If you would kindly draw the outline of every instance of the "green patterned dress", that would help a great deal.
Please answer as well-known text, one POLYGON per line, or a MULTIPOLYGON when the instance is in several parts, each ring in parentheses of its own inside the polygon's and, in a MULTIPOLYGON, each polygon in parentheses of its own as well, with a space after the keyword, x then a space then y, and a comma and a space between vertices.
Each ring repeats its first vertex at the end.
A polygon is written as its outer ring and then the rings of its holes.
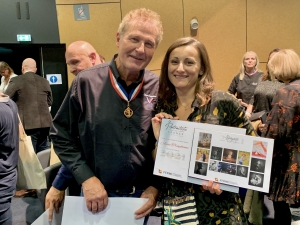
MULTIPOLYGON (((165 195, 164 197, 169 199, 192 194, 195 196, 199 224, 204 225, 246 225, 248 224, 246 216, 245 216, 239 194, 225 191, 223 191, 220 195, 212 194, 208 191, 201 191, 199 186, 188 183, 170 179, 165 182, 165 195)), ((245 117, 245 113, 235 97, 228 93, 220 91, 214 91, 211 100, 207 105, 200 107, 196 99, 193 103, 193 111, 188 118, 189 121, 235 127, 246 128, 246 135, 256 135, 250 122, 245 117)), ((158 102, 157 108, 158 112, 162 111, 175 116, 175 111, 178 109, 175 96, 170 108, 162 108, 158 102)))

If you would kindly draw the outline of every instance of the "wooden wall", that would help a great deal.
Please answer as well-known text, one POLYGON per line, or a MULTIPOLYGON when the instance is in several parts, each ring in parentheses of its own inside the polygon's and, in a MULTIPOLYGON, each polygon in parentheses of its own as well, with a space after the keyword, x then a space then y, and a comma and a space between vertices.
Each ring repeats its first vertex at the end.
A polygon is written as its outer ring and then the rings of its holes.
MULTIPOLYGON (((56 0, 60 37, 60 42, 68 44, 76 40, 84 40, 90 42, 108 62, 117 51, 116 44, 116 32, 123 16, 132 9, 143 7, 156 11, 161 17, 163 23, 164 33, 163 40, 157 50, 148 68, 159 74, 162 59, 166 50, 173 41, 180 37, 193 36, 205 44, 209 53, 212 65, 213 73, 216 83, 216 89, 227 90, 233 76, 237 74, 244 53, 251 50, 256 52, 261 62, 260 67, 264 72, 269 52, 274 48, 292 48, 300 55, 300 28, 299 24, 300 18, 300 0, 275 0, 271 1, 251 0, 220 0, 216 1, 206 0, 87 0, 56 0), (90 20, 80 21, 74 21, 73 4, 89 4, 90 20), (195 17, 199 20, 199 27, 196 32, 190 31, 190 20, 195 17)), ((73 79, 73 75, 69 74, 69 85, 73 79)))

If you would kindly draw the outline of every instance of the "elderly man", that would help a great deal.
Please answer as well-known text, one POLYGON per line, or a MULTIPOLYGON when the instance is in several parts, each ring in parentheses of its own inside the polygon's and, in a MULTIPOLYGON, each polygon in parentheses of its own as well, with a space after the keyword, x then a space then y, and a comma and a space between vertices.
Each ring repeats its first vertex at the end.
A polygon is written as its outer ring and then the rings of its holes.
POLYGON ((0 92, 0 152, 0 225, 12 225, 12 221, 11 202, 16 185, 17 181, 17 167, 19 147, 19 130, 18 126, 19 122, 17 114, 18 110, 16 104, 6 95, 0 92))
POLYGON ((156 199, 160 183, 153 174, 154 163, 151 154, 155 144, 155 140, 151 125, 151 119, 153 115, 153 105, 158 89, 158 76, 145 69, 153 57, 154 52, 162 38, 162 26, 159 15, 148 9, 138 9, 129 12, 122 20, 117 33, 117 42, 118 52, 109 63, 105 63, 82 71, 76 78, 53 122, 51 134, 55 150, 63 164, 71 171, 78 183, 82 184, 82 188, 88 210, 94 213, 104 210, 108 203, 108 197, 140 197, 149 199, 145 205, 136 211, 136 218, 142 218, 149 214, 156 204, 156 199))
MULTIPOLYGON (((99 64, 104 63, 104 58, 98 54, 93 46, 89 43, 85 41, 75 41, 68 46, 65 54, 66 62, 70 68, 70 72, 76 75, 83 70, 99 64)), ((70 182, 73 177, 72 173, 64 166, 62 166, 59 171, 52 185, 52 186, 47 194, 45 201, 45 208, 48 209, 49 207, 49 220, 51 221, 53 217, 53 209, 55 208, 57 213, 63 201, 65 193, 64 190, 69 186, 70 182)))
POLYGON ((28 58, 23 61, 22 66, 22 71, 23 75, 15 77, 11 79, 8 87, 5 93, 13 100, 15 101, 18 107, 20 118, 25 130, 26 134, 31 137, 33 146, 36 153, 37 153, 48 148, 47 143, 47 138, 49 134, 49 130, 52 123, 52 118, 48 108, 52 105, 52 93, 49 82, 44 78, 36 74, 37 69, 35 60, 31 58, 28 58))

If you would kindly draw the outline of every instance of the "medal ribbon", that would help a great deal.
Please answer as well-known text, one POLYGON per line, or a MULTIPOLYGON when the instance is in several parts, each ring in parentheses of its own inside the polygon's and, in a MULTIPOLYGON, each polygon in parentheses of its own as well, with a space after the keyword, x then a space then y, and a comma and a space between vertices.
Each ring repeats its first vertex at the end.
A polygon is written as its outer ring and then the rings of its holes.
POLYGON ((112 72, 110 68, 109 69, 110 80, 113 87, 117 93, 121 98, 129 103, 131 101, 135 99, 141 90, 143 86, 144 79, 142 79, 141 83, 134 89, 129 93, 129 96, 127 93, 124 89, 121 84, 118 83, 115 77, 114 77, 112 72))

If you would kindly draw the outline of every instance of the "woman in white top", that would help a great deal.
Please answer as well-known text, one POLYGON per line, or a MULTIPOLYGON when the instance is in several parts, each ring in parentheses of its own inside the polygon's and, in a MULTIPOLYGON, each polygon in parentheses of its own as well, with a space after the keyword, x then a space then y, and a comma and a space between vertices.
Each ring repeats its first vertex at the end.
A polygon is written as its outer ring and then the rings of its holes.
POLYGON ((14 72, 12 68, 5 62, 4 61, 0 61, 0 75, 2 76, 1 79, 0 92, 6 93, 5 92, 9 84, 10 79, 17 76, 14 72))

